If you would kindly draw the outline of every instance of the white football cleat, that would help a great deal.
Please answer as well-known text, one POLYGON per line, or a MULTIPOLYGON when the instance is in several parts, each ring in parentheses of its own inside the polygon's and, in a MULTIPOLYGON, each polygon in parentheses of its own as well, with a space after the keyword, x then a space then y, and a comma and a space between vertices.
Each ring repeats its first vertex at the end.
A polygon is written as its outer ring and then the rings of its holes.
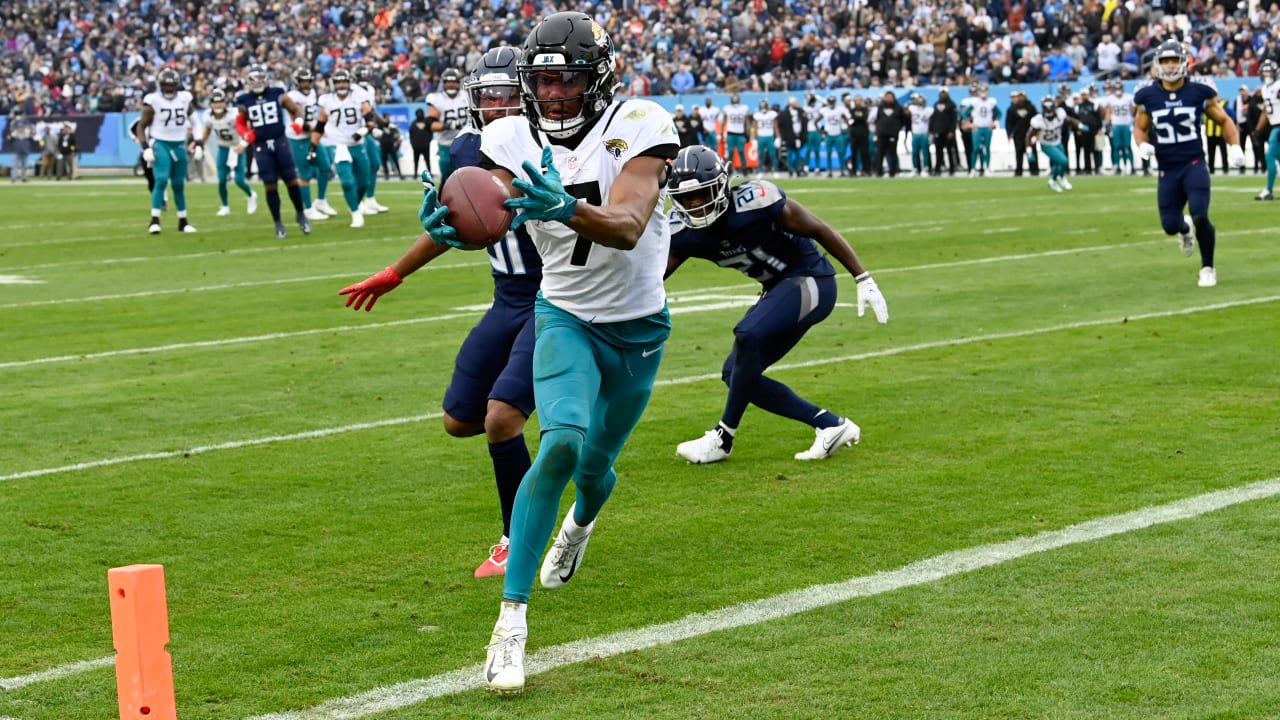
POLYGON ((304 215, 308 220, 315 221, 327 220, 329 216, 315 208, 313 203, 313 207, 305 210, 304 215))
POLYGON ((1268 201, 1273 200, 1273 195, 1271 191, 1267 189, 1263 189, 1254 199, 1260 201, 1268 201))
POLYGON ((554 542, 543 561, 540 571, 540 581, 544 588, 553 589, 561 587, 573 577, 580 564, 590 537, 594 527, 594 520, 584 528, 577 525, 572 517, 576 504, 570 507, 554 542), (572 539, 575 535, 580 535, 577 540, 572 539))
POLYGON ((857 444, 860 440, 860 427, 846 417, 839 425, 827 428, 819 428, 815 430, 816 438, 809 450, 794 455, 795 459, 804 461, 826 459, 842 448, 857 444))
POLYGON ((231 213, 229 207, 224 205, 217 211, 216 216, 229 216, 231 213))
POLYGON ((149 224, 148 229, 148 234, 158 234, 162 231, 162 227, 160 223, 158 218, 153 218, 149 224))
POLYGON ((367 198, 365 198, 359 203, 359 208, 362 213, 366 215, 376 215, 379 211, 375 205, 367 198))
POLYGON ((1209 266, 1205 266, 1200 269, 1198 277, 1198 287, 1214 287, 1217 283, 1215 268, 1209 266))
POLYGON ((1065 190, 1069 190, 1073 189, 1073 187, 1065 175, 1059 179, 1059 185, 1065 190))
POLYGON ((1056 179, 1051 178, 1048 182, 1048 187, 1055 192, 1061 193, 1063 191, 1062 188, 1056 179))
POLYGON ((1192 255, 1195 249, 1195 229, 1190 215, 1184 215, 1183 219, 1188 227, 1188 232, 1180 235, 1181 248, 1183 256, 1188 256, 1192 255))
POLYGON ((691 464, 707 464, 722 461, 728 458, 732 449, 724 450, 719 425, 697 439, 680 443, 677 447, 677 454, 691 464))
POLYGON ((194 226, 189 223, 180 224, 179 231, 183 233, 194 233, 198 232, 194 226))
POLYGON ((250 215, 254 214, 256 212, 258 204, 258 197, 256 192, 251 193, 247 199, 247 204, 246 213, 250 215))
POLYGON ((363 213, 358 209, 352 212, 352 220, 349 227, 354 228, 360 228, 364 226, 364 220, 363 213))
POLYGON ((503 624, 501 617, 495 625, 487 651, 487 656, 484 671, 486 685, 490 690, 503 694, 515 694, 523 691, 525 682, 524 661, 527 627, 514 628, 503 624))
POLYGON ((334 216, 338 215, 338 211, 333 208, 327 201, 326 199, 320 199, 313 202, 313 207, 328 216, 334 216))
POLYGON ((377 202, 376 198, 370 197, 368 201, 372 207, 373 207, 380 213, 384 213, 389 211, 388 207, 384 206, 377 202))

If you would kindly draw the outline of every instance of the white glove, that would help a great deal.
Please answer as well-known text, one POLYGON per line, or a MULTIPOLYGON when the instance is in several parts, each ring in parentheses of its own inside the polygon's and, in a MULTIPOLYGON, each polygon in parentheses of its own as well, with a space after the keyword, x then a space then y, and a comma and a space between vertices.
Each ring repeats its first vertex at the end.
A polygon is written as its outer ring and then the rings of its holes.
POLYGON ((239 148, 231 148, 227 155, 226 164, 227 168, 236 169, 239 161, 239 148))
POLYGON ((1149 161, 1155 156, 1155 147, 1149 143, 1141 143, 1138 147, 1138 155, 1142 160, 1149 161))
POLYGON ((889 318, 887 304, 876 283, 869 272, 865 272, 855 278, 857 291, 858 317, 864 317, 866 306, 870 304, 878 323, 885 324, 889 318))
POLYGON ((1228 163, 1233 167, 1241 168, 1245 166, 1245 157, 1242 147, 1238 145, 1227 145, 1228 163))
POLYGON ((144 148, 142 152, 142 157, 143 161, 149 164, 154 163, 155 157, 155 153, 153 149, 149 147, 144 148))
POLYGON ((204 148, 200 145, 196 145, 193 150, 192 157, 195 162, 201 162, 204 157, 204 148))
POLYGON ((371 130, 372 136, 376 139, 380 139, 384 133, 381 128, 376 127, 371 130))

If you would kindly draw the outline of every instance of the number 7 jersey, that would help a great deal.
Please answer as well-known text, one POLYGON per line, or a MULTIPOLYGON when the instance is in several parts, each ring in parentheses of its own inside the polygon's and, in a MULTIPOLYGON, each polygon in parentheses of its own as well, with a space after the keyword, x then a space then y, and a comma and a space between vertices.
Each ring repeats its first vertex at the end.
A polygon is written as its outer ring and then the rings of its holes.
POLYGON ((1133 102, 1150 116, 1149 139, 1156 149, 1156 157, 1161 168, 1172 168, 1204 160, 1202 137, 1203 118, 1206 105, 1218 96, 1214 86, 1197 78, 1188 77, 1181 87, 1174 91, 1168 91, 1158 80, 1137 89, 1133 102))
MULTIPOLYGON (((612 323, 646 317, 664 309, 663 277, 671 237, 659 196, 636 248, 626 251, 593 243, 558 221, 531 221, 526 224, 543 263, 542 294, 549 302, 587 322, 612 323)), ((574 148, 550 144, 566 192, 595 207, 605 205, 614 182, 627 162, 640 155, 672 159, 678 152, 678 141, 671 114, 653 102, 642 100, 616 101, 582 137, 574 148)), ((538 165, 546 139, 522 117, 506 117, 484 127, 481 144, 481 167, 505 169, 519 179, 529 179, 522 165, 525 160, 538 165)))

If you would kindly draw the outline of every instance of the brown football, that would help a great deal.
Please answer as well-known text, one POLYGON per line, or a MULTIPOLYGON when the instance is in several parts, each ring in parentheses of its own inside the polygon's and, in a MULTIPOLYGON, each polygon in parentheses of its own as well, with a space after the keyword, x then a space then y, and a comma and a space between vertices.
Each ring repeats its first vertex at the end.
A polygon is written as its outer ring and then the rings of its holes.
POLYGON ((501 180, 488 171, 474 166, 459 168, 450 175, 440 191, 440 203, 448 207, 446 222, 457 230, 457 238, 475 248, 487 247, 501 240, 508 231, 514 212, 503 204, 510 196, 501 180))

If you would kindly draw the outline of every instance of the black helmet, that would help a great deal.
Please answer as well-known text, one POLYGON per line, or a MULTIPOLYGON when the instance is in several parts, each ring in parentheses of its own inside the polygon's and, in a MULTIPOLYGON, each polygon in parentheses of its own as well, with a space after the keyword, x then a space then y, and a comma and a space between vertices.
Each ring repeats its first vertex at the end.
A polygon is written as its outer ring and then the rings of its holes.
POLYGON ((300 85, 305 82, 314 82, 315 78, 314 74, 311 69, 303 67, 296 70, 293 74, 293 80, 296 85, 300 85))
POLYGON ((580 12, 561 12, 549 16, 536 26, 525 41, 518 68, 526 114, 531 124, 554 138, 568 138, 584 130, 601 115, 611 102, 616 84, 614 46, 606 31, 589 16, 580 12), (565 85, 572 84, 577 94, 548 100, 539 99, 539 83, 552 81, 565 85), (573 100, 580 100, 581 108, 575 116, 554 118, 546 115, 573 100))
POLYGON ((167 98, 171 98, 179 91, 181 79, 177 70, 170 67, 165 67, 159 72, 157 78, 157 83, 161 93, 167 98))
POLYGON ((698 144, 680 149, 672 164, 667 187, 675 211, 683 223, 692 228, 703 228, 709 226, 728 210, 730 204, 729 191, 730 170, 712 149, 698 144))
POLYGON ((1047 116, 1056 116, 1056 112, 1058 107, 1056 101, 1053 97, 1047 96, 1041 100, 1041 111, 1047 116))
POLYGON ((520 100, 518 71, 519 53, 514 47, 496 47, 486 52, 470 74, 465 85, 467 94, 468 108, 474 126, 478 128, 483 127, 485 123, 481 111, 483 101, 503 100, 503 105, 487 105, 483 110, 499 110, 519 112, 522 108, 520 100))
POLYGON ((441 86, 446 95, 451 98, 456 97, 461 88, 463 79, 461 74, 456 68, 448 68, 441 73, 441 86), (453 87, 449 87, 452 83, 453 87))
POLYGON ((372 80, 372 68, 367 64, 362 63, 355 66, 353 70, 353 76, 356 82, 367 83, 372 80))

